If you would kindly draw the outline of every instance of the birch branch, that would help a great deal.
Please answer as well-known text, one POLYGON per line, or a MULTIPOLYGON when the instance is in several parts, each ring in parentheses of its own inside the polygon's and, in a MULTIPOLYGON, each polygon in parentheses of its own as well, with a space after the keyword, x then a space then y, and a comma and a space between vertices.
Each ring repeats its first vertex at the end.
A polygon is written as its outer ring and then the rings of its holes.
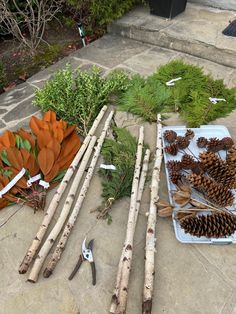
POLYGON ((162 151, 161 134, 162 126, 161 121, 161 117, 159 114, 157 117, 157 130, 156 149, 156 153, 154 167, 152 175, 151 190, 151 195, 149 212, 147 224, 146 238, 145 269, 145 275, 144 282, 143 293, 142 314, 150 314, 152 310, 152 304, 153 292, 155 269, 155 262, 156 242, 155 233, 156 225, 157 209, 156 204, 159 198, 159 190, 160 172, 162 160, 162 151))
POLYGON ((48 208, 45 213, 42 223, 28 250, 19 268, 19 273, 22 274, 26 273, 43 239, 56 210, 59 204, 61 198, 66 188, 80 161, 91 139, 95 132, 105 113, 107 109, 107 106, 104 106, 101 110, 94 122, 88 134, 84 140, 83 143, 75 157, 67 171, 56 192, 48 208))
MULTIPOLYGON (((142 170, 139 183, 138 194, 136 203, 135 216, 134 228, 136 228, 136 225, 140 207, 141 203, 142 196, 146 179, 147 175, 149 162, 150 156, 150 151, 151 150, 147 149, 143 160, 142 170)), ((116 313, 116 309, 117 309, 119 287, 121 278, 122 262, 124 258, 125 248, 124 246, 122 252, 119 263, 117 275, 115 288, 113 294, 111 302, 110 311, 110 313, 116 313)))
POLYGON ((123 249, 124 253, 121 266, 118 272, 117 277, 120 282, 118 286, 118 294, 116 302, 117 302, 117 309, 116 313, 125 313, 127 301, 128 287, 129 277, 132 259, 133 244, 133 240, 135 228, 134 228, 136 213, 136 205, 140 175, 141 168, 142 154, 143 145, 144 137, 144 127, 140 127, 139 134, 138 144, 137 148, 136 157, 135 167, 132 185, 130 205, 128 220, 127 225, 126 236, 123 249))
MULTIPOLYGON (((67 223, 65 227, 54 252, 44 272, 44 277, 49 277, 52 273, 56 265, 59 260, 64 249, 71 232, 74 226, 89 187, 90 182, 92 178, 95 167, 104 141, 112 119, 114 112, 115 111, 111 111, 106 121, 103 129, 98 141, 90 166, 79 194, 78 198, 70 215, 67 223)), ((39 254, 36 259, 28 279, 28 281, 33 282, 33 283, 37 281, 38 276, 41 266, 41 260, 40 262, 41 257, 39 254)))
MULTIPOLYGON (((89 160, 91 156, 94 146, 96 142, 96 136, 93 136, 86 151, 82 160, 79 167, 70 189, 59 217, 53 228, 39 251, 38 256, 35 263, 37 265, 37 271, 34 271, 34 278, 38 277, 38 275, 49 252, 56 240, 63 227, 70 212, 70 210, 74 201, 77 190, 82 178, 87 166, 89 160)), ((33 270, 36 266, 33 265, 33 270)))

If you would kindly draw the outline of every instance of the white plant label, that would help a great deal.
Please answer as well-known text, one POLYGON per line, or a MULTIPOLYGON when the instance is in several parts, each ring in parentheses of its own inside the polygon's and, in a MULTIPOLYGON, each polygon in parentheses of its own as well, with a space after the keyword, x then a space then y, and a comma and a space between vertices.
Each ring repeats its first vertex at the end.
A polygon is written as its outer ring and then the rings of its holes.
POLYGON ((183 79, 181 78, 183 77, 180 77, 173 79, 167 82, 166 83, 167 86, 174 86, 176 81, 183 79))
POLYGON ((25 167, 24 169, 23 167, 22 170, 7 184, 0 192, 0 197, 1 199, 3 195, 7 193, 10 189, 14 187, 17 182, 23 177, 26 171, 25 167))

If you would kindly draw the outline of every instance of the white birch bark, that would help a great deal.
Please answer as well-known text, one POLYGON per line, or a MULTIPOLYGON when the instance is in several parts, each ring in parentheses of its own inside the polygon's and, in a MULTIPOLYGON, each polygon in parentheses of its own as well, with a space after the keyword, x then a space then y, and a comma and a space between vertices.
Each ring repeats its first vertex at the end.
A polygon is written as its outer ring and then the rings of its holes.
MULTIPOLYGON (((148 170, 150 155, 150 151, 148 148, 145 153, 144 160, 143 158, 142 170, 139 183, 138 194, 136 203, 134 228, 136 228, 136 225, 140 207, 141 203, 142 196, 146 179, 148 170)), ((118 300, 119 285, 120 285, 122 266, 122 262, 124 257, 125 247, 123 247, 123 248, 119 263, 116 281, 115 288, 113 292, 110 309, 110 313, 116 313, 117 306, 118 300)))
MULTIPOLYGON (((82 178, 87 166, 89 160, 93 151, 94 146, 96 142, 96 136, 93 136, 85 153, 76 174, 73 181, 67 197, 59 217, 53 228, 39 251, 38 256, 41 256, 37 260, 37 269, 38 273, 39 273, 47 256, 49 252, 56 240, 63 227, 70 212, 70 210, 74 201, 75 197, 77 191, 82 178)), ((34 277, 39 277, 35 269, 34 273, 34 277)), ((34 265, 33 268, 34 270, 34 265)))
POLYGON ((156 203, 158 202, 159 196, 158 197, 159 191, 160 172, 161 166, 163 153, 162 152, 161 133, 162 127, 161 121, 161 117, 159 114, 157 117, 157 132, 156 149, 156 153, 154 167, 152 175, 151 190, 151 195, 149 212, 147 224, 146 238, 145 257, 145 273, 144 282, 143 293, 142 314, 150 314, 152 310, 152 304, 153 292, 155 269, 155 263, 156 241, 156 224, 157 210, 156 203))
MULTIPOLYGON (((52 273, 56 265, 59 260, 64 249, 68 239, 77 219, 79 212, 81 208, 90 184, 99 155, 108 130, 114 113, 114 111, 111 111, 105 123, 104 127, 100 136, 98 140, 96 148, 86 176, 83 184, 80 191, 78 198, 70 215, 68 221, 65 226, 62 234, 59 240, 59 242, 44 272, 44 277, 49 277, 52 273)), ((39 272, 42 266, 41 260, 43 256, 38 254, 27 281, 36 282, 38 278, 39 272)))
POLYGON ((83 142, 83 143, 75 157, 67 171, 58 188, 48 208, 45 213, 42 223, 39 228, 19 268, 19 273, 22 274, 26 273, 32 261, 35 256, 44 237, 51 221, 57 208, 61 198, 72 176, 77 168, 80 161, 91 139, 95 132, 105 113, 107 109, 107 106, 104 106, 101 110, 97 117, 94 121, 92 126, 89 132, 83 142))
POLYGON ((126 234, 123 251, 124 249, 124 253, 122 261, 121 270, 118 270, 117 276, 120 277, 120 281, 118 293, 117 306, 116 313, 125 313, 126 309, 128 289, 128 285, 132 259, 133 245, 134 230, 134 226, 136 214, 136 204, 138 193, 138 188, 139 184, 141 167, 142 155, 143 144, 144 138, 144 128, 140 126, 138 143, 136 155, 136 160, 134 173, 132 185, 130 205, 128 220, 126 234))

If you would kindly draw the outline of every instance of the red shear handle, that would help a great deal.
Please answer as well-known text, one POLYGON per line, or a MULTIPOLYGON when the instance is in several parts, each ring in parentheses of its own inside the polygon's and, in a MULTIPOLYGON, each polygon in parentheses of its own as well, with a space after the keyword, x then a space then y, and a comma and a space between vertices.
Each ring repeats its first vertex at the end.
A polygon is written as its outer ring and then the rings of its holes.
POLYGON ((93 262, 89 263, 91 264, 92 276, 92 284, 95 285, 96 285, 96 272, 95 263, 93 262))

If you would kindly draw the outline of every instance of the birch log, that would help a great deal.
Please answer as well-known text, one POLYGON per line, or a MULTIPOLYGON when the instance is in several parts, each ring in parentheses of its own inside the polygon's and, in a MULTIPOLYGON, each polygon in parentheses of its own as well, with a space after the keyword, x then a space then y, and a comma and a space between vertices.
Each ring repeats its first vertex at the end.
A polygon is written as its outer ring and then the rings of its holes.
MULTIPOLYGON (((56 265, 60 258, 68 239, 71 232, 74 226, 81 207, 89 187, 90 182, 92 178, 95 167, 105 138, 111 122, 114 112, 115 111, 111 111, 105 123, 104 127, 100 136, 91 162, 86 176, 83 184, 80 191, 78 198, 70 215, 67 223, 59 240, 59 242, 44 272, 44 277, 49 277, 52 273, 56 265)), ((27 280, 31 282, 36 282, 38 278, 39 272, 42 266, 41 260, 42 256, 38 255, 33 266, 30 274, 27 280)))
POLYGON ((144 135, 144 128, 140 126, 138 144, 137 148, 136 157, 135 167, 132 185, 130 205, 128 220, 126 234, 123 251, 124 249, 124 253, 121 265, 121 269, 118 272, 117 277, 121 276, 120 277, 120 281, 118 293, 118 297, 116 301, 117 303, 117 309, 116 313, 125 313, 126 309, 128 288, 129 277, 132 259, 133 244, 134 230, 135 219, 136 213, 136 205, 140 175, 141 168, 142 154, 144 135))
MULTIPOLYGON (((74 201, 77 190, 92 153, 96 140, 96 136, 93 136, 85 153, 79 167, 70 189, 59 217, 53 228, 42 246, 38 254, 40 258, 36 259, 37 263, 37 266, 38 274, 41 269, 43 265, 43 263, 56 240, 63 227, 69 214, 71 208, 74 201)), ((34 276, 36 277, 36 273, 34 276)))
POLYGON ((38 249, 45 235, 51 221, 57 208, 61 198, 67 186, 69 181, 74 173, 91 139, 94 134, 106 111, 108 106, 104 106, 101 110, 97 117, 94 121, 92 126, 89 132, 83 142, 83 143, 75 157, 67 171, 56 192, 49 206, 44 215, 42 223, 27 252, 19 268, 19 273, 22 274, 26 273, 32 261, 35 256, 38 249))
POLYGON ((157 211, 156 203, 158 202, 159 196, 158 197, 159 191, 160 172, 162 160, 162 153, 161 132, 162 126, 161 121, 161 117, 159 114, 157 117, 157 130, 156 149, 156 153, 154 167, 152 175, 150 205, 148 219, 147 223, 145 257, 145 272, 143 293, 142 314, 150 314, 152 310, 152 304, 153 292, 155 269, 155 254, 156 240, 155 235, 157 211))
MULTIPOLYGON (((145 153, 144 160, 143 158, 142 170, 139 183, 137 200, 136 203, 135 216, 134 229, 136 226, 137 220, 141 203, 142 196, 147 175, 149 162, 150 156, 150 151, 148 148, 145 153)), ((124 256, 125 248, 124 246, 122 252, 119 263, 117 275, 115 288, 113 293, 111 302, 110 313, 116 313, 118 297, 119 288, 121 277, 122 263, 124 256)))

